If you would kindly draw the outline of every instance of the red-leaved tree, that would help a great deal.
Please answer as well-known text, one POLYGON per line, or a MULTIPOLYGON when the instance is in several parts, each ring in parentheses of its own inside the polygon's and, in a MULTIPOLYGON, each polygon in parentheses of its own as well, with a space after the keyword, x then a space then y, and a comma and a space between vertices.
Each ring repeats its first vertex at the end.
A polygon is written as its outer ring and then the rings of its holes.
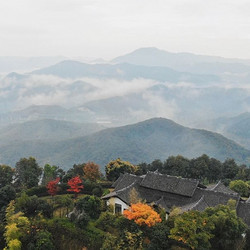
POLYGON ((71 187, 66 190, 72 192, 76 193, 75 194, 75 197, 77 197, 77 194, 82 190, 84 186, 82 185, 82 181, 79 176, 78 176, 71 178, 68 182, 67 184, 71 187))
POLYGON ((48 183, 46 187, 47 187, 48 193, 52 196, 56 195, 58 191, 58 187, 57 184, 59 183, 60 179, 59 177, 57 178, 56 179, 49 182, 48 183))

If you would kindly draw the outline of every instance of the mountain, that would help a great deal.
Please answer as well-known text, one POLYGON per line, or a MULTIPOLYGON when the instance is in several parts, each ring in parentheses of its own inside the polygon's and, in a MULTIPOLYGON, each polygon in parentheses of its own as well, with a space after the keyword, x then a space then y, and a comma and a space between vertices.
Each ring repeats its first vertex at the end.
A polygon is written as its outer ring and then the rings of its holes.
MULTIPOLYGON (((223 88, 219 86, 204 87, 194 86, 157 84, 153 86, 135 93, 131 93, 87 102, 79 107, 86 109, 96 117, 102 120, 108 120, 117 125, 124 125, 129 123, 142 121, 156 116, 170 118, 180 123, 193 126, 193 121, 210 120, 220 116, 223 114, 229 116, 244 112, 249 104, 248 98, 249 94, 245 89, 235 87, 233 88, 223 88)), ((206 122, 203 125, 198 128, 205 128, 206 122)))
POLYGON ((172 69, 165 67, 156 67, 150 66, 133 65, 126 63, 119 64, 115 65, 109 64, 88 64, 75 61, 71 61, 67 60, 69 61, 64 61, 49 67, 48 67, 34 71, 30 74, 52 75, 64 78, 79 78, 83 77, 106 78, 113 78, 117 79, 130 80, 136 78, 142 78, 151 79, 159 81, 165 81, 176 82, 183 81, 199 83, 216 82, 220 81, 220 78, 218 76, 202 74, 194 74, 176 71, 172 69))
POLYGON ((13 124, 0 128, 0 145, 4 145, 11 142, 24 141, 36 140, 53 141, 57 141, 84 136, 94 133, 101 130, 105 128, 105 127, 99 124, 91 123, 77 123, 65 121, 57 120, 45 119, 43 120, 39 120, 31 121, 15 124, 13 124))
POLYGON ((24 109, 16 111, 4 113, 0 114, 0 125, 3 126, 20 122, 24 122, 34 120, 50 119, 59 120, 71 121, 78 122, 89 122, 94 121, 94 117, 93 119, 91 115, 87 110, 81 109, 82 110, 75 108, 67 109, 57 105, 33 105, 24 109))
POLYGON ((22 157, 33 156, 37 158, 40 164, 49 163, 59 165, 66 169, 70 167, 75 163, 94 161, 103 167, 111 160, 120 157, 133 163, 150 162, 155 159, 165 160, 168 156, 180 154, 187 157, 196 157, 205 153, 210 156, 222 160, 229 158, 234 158, 237 162, 250 164, 250 151, 245 149, 234 142, 226 138, 219 134, 210 132, 205 130, 191 129, 180 125, 170 120, 161 118, 155 118, 131 125, 114 128, 109 128, 88 136, 56 142, 41 140, 11 143, 4 145, 0 145, 0 162, 3 163, 13 165, 22 157))
POLYGON ((246 148, 250 150, 250 114, 248 111, 237 116, 231 117, 220 117, 220 118, 209 121, 200 125, 200 127, 202 126, 214 131, 216 131, 237 142, 246 148))
POLYGON ((124 63, 128 63, 136 65, 152 66, 163 67, 168 67, 179 71, 183 71, 187 72, 205 74, 219 74, 228 73, 228 72, 241 74, 243 73, 250 72, 250 60, 238 59, 232 59, 220 57, 199 55, 194 54, 190 53, 173 53, 158 49, 156 48, 150 47, 148 48, 141 48, 134 51, 128 54, 115 58, 110 62, 117 64, 124 63))

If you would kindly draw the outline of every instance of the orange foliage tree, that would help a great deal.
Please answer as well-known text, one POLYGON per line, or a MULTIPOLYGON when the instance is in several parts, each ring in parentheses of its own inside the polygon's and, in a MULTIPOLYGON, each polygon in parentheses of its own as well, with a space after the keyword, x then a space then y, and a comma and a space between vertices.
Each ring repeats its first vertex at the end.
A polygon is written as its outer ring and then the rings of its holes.
POLYGON ((59 177, 57 178, 56 179, 49 182, 48 183, 46 187, 47 187, 48 193, 52 196, 56 195, 57 191, 58 191, 58 187, 57 184, 59 183, 60 179, 59 177))
POLYGON ((82 185, 82 181, 79 176, 74 176, 76 177, 71 178, 68 182, 67 184, 71 187, 66 190, 72 192, 76 193, 75 194, 75 197, 77 197, 77 194, 82 190, 84 186, 82 185))
POLYGON ((130 220, 134 220, 136 224, 141 225, 146 225, 149 227, 153 226, 157 223, 161 222, 161 220, 160 215, 156 212, 149 206, 145 204, 141 203, 137 203, 135 204, 131 204, 131 206, 130 210, 125 210, 124 212, 124 216, 130 220))
POLYGON ((89 180, 91 181, 95 181, 101 177, 101 174, 99 165, 93 162, 88 162, 84 165, 83 169, 84 173, 84 178, 89 180))

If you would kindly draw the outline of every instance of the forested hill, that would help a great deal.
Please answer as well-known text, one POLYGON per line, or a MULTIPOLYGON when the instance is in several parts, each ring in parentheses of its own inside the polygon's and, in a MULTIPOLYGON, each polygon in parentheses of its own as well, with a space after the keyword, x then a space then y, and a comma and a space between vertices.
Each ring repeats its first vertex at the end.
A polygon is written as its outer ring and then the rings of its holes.
POLYGON ((57 142, 38 140, 12 143, 0 146, 0 162, 14 166, 15 163, 22 157, 34 156, 40 164, 49 163, 58 165, 64 168, 69 168, 75 163, 80 163, 89 161, 93 161, 99 164, 103 167, 111 160, 120 157, 133 163, 150 162, 155 159, 165 160, 168 156, 180 154, 190 158, 199 156, 205 153, 211 157, 221 160, 228 158, 234 158, 237 162, 249 164, 250 158, 250 151, 245 149, 234 142, 218 134, 204 130, 192 129, 182 126, 170 120, 161 118, 155 118, 131 125, 121 127, 106 129, 91 135, 57 142))

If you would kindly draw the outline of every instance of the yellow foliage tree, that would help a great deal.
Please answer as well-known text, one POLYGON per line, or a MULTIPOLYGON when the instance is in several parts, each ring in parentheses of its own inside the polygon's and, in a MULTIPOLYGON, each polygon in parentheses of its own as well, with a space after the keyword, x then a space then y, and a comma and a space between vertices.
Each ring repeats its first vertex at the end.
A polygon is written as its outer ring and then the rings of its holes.
POLYGON ((27 217, 23 216, 22 212, 15 213, 15 202, 11 201, 6 210, 6 218, 7 224, 5 227, 6 230, 4 235, 7 243, 7 248, 4 248, 4 250, 10 249, 11 250, 20 250, 22 246, 21 241, 19 240, 21 236, 27 232, 29 224, 29 221, 27 217))
POLYGON ((141 203, 137 203, 135 204, 131 204, 131 206, 130 210, 125 210, 124 212, 124 216, 130 220, 134 220, 136 224, 141 225, 145 225, 149 227, 153 226, 157 223, 158 223, 162 221, 159 214, 152 209, 151 207, 145 204, 141 203))

